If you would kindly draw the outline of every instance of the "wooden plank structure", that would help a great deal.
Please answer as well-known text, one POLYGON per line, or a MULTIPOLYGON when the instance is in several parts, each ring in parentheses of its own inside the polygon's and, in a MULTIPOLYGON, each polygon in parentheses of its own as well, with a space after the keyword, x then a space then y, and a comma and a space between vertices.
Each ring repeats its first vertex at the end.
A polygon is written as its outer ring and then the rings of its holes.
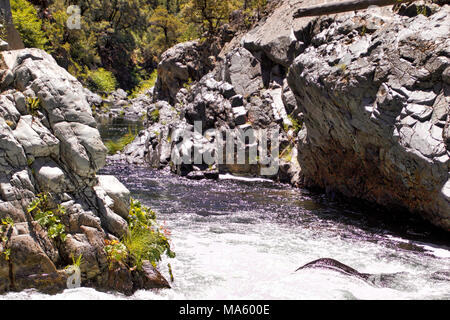
POLYGON ((302 8, 300 8, 294 13, 293 17, 295 18, 324 15, 333 14, 352 11, 366 9, 371 6, 386 6, 398 4, 403 3, 410 3, 418 0, 349 0, 347 1, 328 3, 302 8))

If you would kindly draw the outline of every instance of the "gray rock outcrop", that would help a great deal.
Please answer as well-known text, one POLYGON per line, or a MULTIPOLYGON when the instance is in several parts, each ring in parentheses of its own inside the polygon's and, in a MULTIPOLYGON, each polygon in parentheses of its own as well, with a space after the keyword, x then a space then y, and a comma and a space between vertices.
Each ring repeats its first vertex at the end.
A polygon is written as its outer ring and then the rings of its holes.
POLYGON ((4 221, 12 221, 15 225, 1 226, 0 235, 0 292, 33 288, 52 294, 65 289, 69 275, 65 267, 72 264, 72 259, 82 255, 81 272, 83 285, 105 290, 118 290, 130 294, 138 289, 165 286, 155 274, 160 274, 155 270, 123 271, 132 276, 113 280, 105 250, 105 240, 115 240, 127 233, 128 227, 126 219, 130 205, 130 193, 115 177, 95 175, 97 171, 105 165, 106 149, 101 140, 90 108, 89 97, 82 85, 64 69, 58 66, 50 55, 36 48, 2 52, 0 57, 2 61, 0 107, 0 218, 4 221), (65 208, 59 217, 66 233, 66 239, 55 238, 34 219, 27 207, 39 194, 48 196, 47 210, 57 211, 59 205, 65 208), (158 279, 154 284, 150 279, 158 279))
POLYGON ((300 108, 304 115, 305 128, 299 143, 299 160, 306 185, 337 191, 347 196, 368 200, 389 207, 405 207, 411 211, 419 213, 438 226, 450 231, 450 199, 448 194, 450 161, 450 149, 446 133, 450 117, 450 86, 444 75, 450 64, 450 6, 444 6, 429 17, 420 14, 410 18, 393 13, 389 10, 374 9, 355 14, 350 13, 334 19, 321 19, 318 23, 317 33, 312 37, 310 46, 296 58, 290 69, 288 80, 300 108))

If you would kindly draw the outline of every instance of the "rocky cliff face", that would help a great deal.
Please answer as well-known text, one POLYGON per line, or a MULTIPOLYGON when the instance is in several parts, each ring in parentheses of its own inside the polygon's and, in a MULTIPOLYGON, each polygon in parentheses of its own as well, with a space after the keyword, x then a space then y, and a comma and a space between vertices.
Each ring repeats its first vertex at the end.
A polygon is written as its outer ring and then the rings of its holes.
POLYGON ((149 288, 161 285, 162 281, 153 281, 156 274, 149 265, 141 272, 133 272, 122 269, 116 273, 109 272, 107 257, 104 250, 105 240, 113 240, 126 234, 130 192, 114 177, 97 176, 96 171, 105 165, 106 150, 100 138, 84 89, 79 82, 66 71, 58 66, 52 57, 43 51, 35 49, 2 52, 1 62, 0 129, 0 217, 5 223, 2 229, 0 249, 0 292, 33 288, 48 292, 56 292, 65 288, 70 274, 64 268, 72 263, 72 257, 76 258, 82 255, 81 273, 82 285, 130 293, 139 288, 149 288), (35 221, 33 216, 27 209, 38 194, 48 194, 48 210, 57 210, 58 204, 66 209, 60 218, 67 236, 65 240, 53 238, 48 230, 35 221), (6 225, 7 218, 14 223, 6 225))
MULTIPOLYGON (((389 207, 401 207, 421 214, 431 222, 448 230, 450 226, 449 171, 449 65, 450 6, 443 4, 439 5, 422 3, 364 10, 321 17, 291 18, 294 11, 318 1, 281 1, 274 11, 247 33, 238 33, 216 58, 214 70, 203 70, 189 81, 189 70, 200 70, 194 63, 201 64, 194 54, 196 43, 182 44, 166 52, 158 69, 159 77, 155 92, 156 102, 148 107, 149 128, 125 151, 135 162, 143 156, 155 167, 170 165, 174 171, 192 178, 215 177, 220 172, 259 175, 261 167, 248 164, 224 165, 219 163, 221 151, 215 142, 226 130, 275 129, 280 130, 279 172, 271 177, 297 185, 315 186, 350 197, 368 200, 389 207), (181 154, 188 155, 196 150, 203 154, 215 155, 213 162, 200 161, 193 165, 185 166, 176 165, 174 159, 181 154), (195 132, 183 139, 178 132, 187 129, 195 132), (196 132, 192 129, 196 120, 202 123, 202 129, 196 132), (210 128, 217 129, 216 136, 204 134, 210 128)), ((253 143, 244 140, 239 148, 248 152, 253 143)))
POLYGON ((428 17, 421 15, 410 17, 395 14, 388 10, 375 9, 357 14, 347 14, 335 19, 323 19, 318 21, 317 32, 311 39, 311 45, 295 59, 291 67, 288 79, 301 110, 304 114, 305 128, 299 140, 299 156, 305 183, 338 191, 347 196, 361 198, 390 207, 403 206, 414 212, 419 212, 435 224, 450 230, 450 199, 449 160, 450 150, 448 129, 450 119, 449 115, 450 89, 448 75, 450 71, 450 11, 447 5, 428 17))

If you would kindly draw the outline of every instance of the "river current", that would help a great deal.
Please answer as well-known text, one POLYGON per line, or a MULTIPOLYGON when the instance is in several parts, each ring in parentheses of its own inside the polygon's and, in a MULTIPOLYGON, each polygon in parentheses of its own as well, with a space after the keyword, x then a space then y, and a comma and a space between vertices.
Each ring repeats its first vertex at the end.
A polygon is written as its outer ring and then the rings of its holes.
POLYGON ((133 196, 156 211, 160 222, 171 231, 171 242, 177 258, 166 259, 160 263, 161 272, 168 278, 168 262, 172 265, 175 280, 171 289, 155 291, 139 291, 129 298, 117 293, 104 293, 88 288, 69 289, 58 295, 50 296, 31 290, 3 295, 3 299, 249 299, 450 299, 450 242, 447 235, 441 234, 435 229, 414 220, 396 217, 397 211, 388 212, 332 201, 323 195, 260 179, 240 179, 225 175, 218 181, 207 180, 195 181, 176 176, 166 171, 159 171, 146 167, 111 163, 98 174, 113 174, 129 188, 133 196), (327 269, 306 269, 295 271, 301 266, 318 258, 333 258, 363 273, 379 274, 400 273, 386 286, 373 285, 358 278, 327 269))

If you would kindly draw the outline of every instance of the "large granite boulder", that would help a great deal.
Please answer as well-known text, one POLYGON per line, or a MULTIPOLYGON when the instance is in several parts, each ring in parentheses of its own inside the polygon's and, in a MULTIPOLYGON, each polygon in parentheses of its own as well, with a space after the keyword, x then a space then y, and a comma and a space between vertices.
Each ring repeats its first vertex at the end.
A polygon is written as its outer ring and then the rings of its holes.
POLYGON ((450 147, 448 140, 450 88, 446 73, 450 65, 450 7, 446 5, 430 16, 416 15, 411 18, 395 14, 388 9, 370 9, 356 14, 349 13, 333 19, 327 18, 320 19, 317 32, 311 39, 311 46, 296 58, 290 69, 288 81, 304 117, 305 126, 299 144, 299 160, 306 184, 337 191, 349 197, 361 198, 389 207, 405 207, 411 211, 420 213, 431 222, 450 231, 450 196, 449 191, 450 147))

